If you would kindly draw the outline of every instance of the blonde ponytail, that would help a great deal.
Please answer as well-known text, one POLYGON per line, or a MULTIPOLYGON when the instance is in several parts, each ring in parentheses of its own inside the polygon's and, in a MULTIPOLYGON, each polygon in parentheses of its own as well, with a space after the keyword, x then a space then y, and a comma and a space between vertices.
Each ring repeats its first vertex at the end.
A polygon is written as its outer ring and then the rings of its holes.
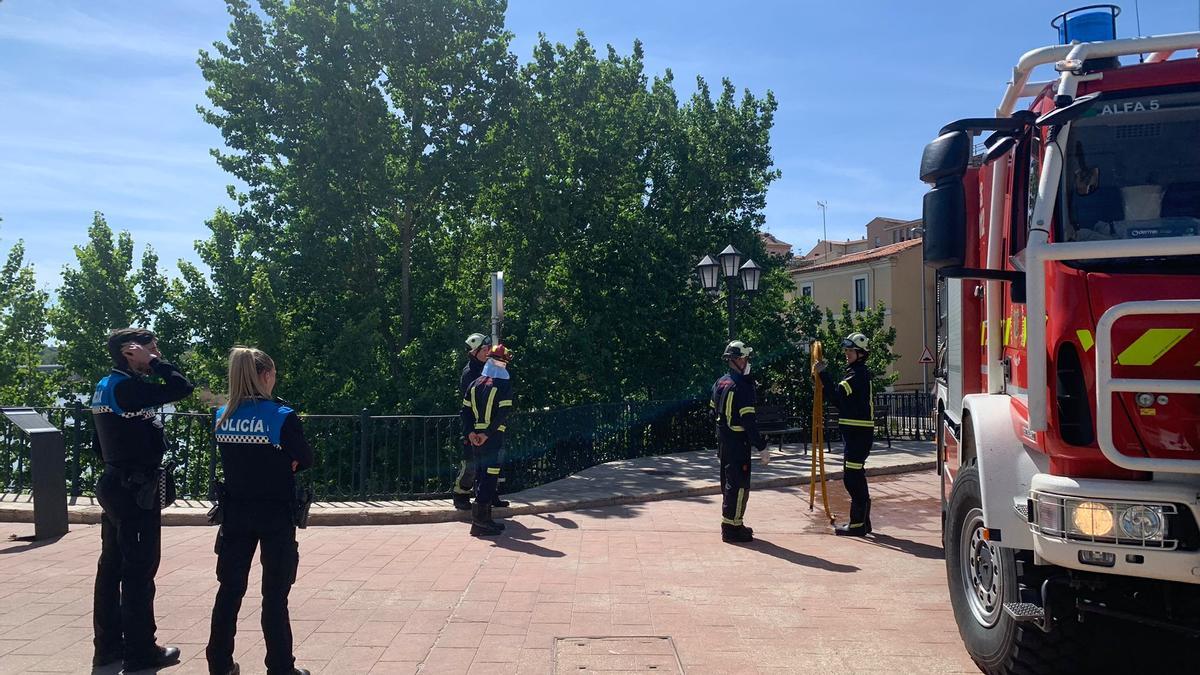
POLYGON ((260 375, 275 369, 275 365, 270 356, 257 348, 236 346, 230 351, 229 359, 228 378, 229 386, 227 402, 223 414, 217 421, 218 426, 232 415, 244 401, 254 397, 268 398, 261 388, 260 375))

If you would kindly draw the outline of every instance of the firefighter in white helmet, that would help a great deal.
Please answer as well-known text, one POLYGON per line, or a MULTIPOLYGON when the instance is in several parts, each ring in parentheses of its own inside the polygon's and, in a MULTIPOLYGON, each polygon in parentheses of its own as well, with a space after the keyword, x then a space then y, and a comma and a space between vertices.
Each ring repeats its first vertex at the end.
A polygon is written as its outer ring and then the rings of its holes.
POLYGON ((823 360, 816 364, 826 394, 839 410, 839 430, 845 443, 843 482, 851 498, 849 524, 834 528, 838 536, 864 536, 872 531, 870 516, 870 498, 865 471, 865 462, 873 445, 874 423, 873 391, 871 385, 872 376, 866 365, 869 345, 869 339, 860 332, 854 332, 841 341, 850 373, 837 384, 826 370, 826 364, 823 360))
POLYGON ((726 542, 751 542, 753 530, 743 524, 750 483, 751 446, 761 450, 766 447, 766 441, 759 435, 756 419, 756 393, 750 373, 749 358, 754 349, 737 340, 728 343, 722 356, 730 370, 713 385, 710 403, 715 412, 717 429, 722 492, 722 540, 726 542))
MULTIPOLYGON (((487 360, 492 341, 489 336, 479 333, 473 333, 465 339, 465 344, 468 360, 462 371, 460 378, 460 398, 465 397, 468 389, 480 375, 487 360)), ((470 443, 466 440, 464 431, 463 452, 460 468, 453 485, 453 501, 457 510, 470 510, 475 479, 474 462, 474 451, 470 443)))

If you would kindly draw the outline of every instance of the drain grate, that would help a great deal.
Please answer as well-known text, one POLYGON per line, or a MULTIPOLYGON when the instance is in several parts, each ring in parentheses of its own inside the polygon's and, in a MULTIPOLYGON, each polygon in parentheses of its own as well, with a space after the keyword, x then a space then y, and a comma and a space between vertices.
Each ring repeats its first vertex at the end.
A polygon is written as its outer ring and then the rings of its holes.
POLYGON ((555 650, 555 674, 562 675, 583 673, 632 672, 683 674, 682 666, 671 638, 662 636, 624 636, 620 637, 565 637, 556 639, 555 650))

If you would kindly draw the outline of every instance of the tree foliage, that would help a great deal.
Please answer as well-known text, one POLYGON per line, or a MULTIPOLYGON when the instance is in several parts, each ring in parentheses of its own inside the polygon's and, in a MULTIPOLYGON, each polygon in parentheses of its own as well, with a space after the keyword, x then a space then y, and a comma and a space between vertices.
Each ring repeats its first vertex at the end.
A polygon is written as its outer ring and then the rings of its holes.
POLYGON ((0 272, 0 402, 37 406, 51 404, 57 381, 56 374, 39 371, 47 338, 46 319, 48 293, 38 288, 33 267, 25 262, 24 242, 18 240, 9 249, 0 272))
POLYGON ((88 230, 88 243, 74 248, 77 267, 64 266, 56 303, 48 312, 49 323, 59 344, 58 359, 70 379, 64 380, 60 395, 70 400, 88 394, 96 381, 109 371, 112 362, 105 346, 106 335, 114 328, 136 326, 152 329, 160 334, 159 343, 165 354, 179 354, 188 343, 188 331, 173 317, 169 299, 171 285, 158 270, 158 259, 150 245, 145 248, 138 268, 134 266, 134 241, 126 230, 115 235, 102 214, 97 211, 88 230))

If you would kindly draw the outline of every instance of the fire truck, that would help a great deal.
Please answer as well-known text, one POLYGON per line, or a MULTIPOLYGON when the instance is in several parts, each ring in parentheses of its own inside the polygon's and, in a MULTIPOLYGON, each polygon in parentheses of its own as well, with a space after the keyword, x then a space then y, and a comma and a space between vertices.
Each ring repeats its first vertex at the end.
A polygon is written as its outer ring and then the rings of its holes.
MULTIPOLYGON (((1094 625, 1123 625, 1170 635, 1195 646, 1200 628, 1200 267, 1200 32, 1116 40, 1116 5, 1093 5, 1055 17, 1060 42, 1021 55, 993 117, 963 119, 946 125, 923 152, 919 177, 931 186, 923 201, 925 263, 938 271, 940 357, 936 402, 946 570, 954 615, 967 650, 979 666, 988 673, 1071 672, 1097 641, 1094 625), (1038 66, 1051 80, 1034 81, 1038 66)), ((1144 663, 1151 666, 1159 655, 1147 648, 1144 663)))

